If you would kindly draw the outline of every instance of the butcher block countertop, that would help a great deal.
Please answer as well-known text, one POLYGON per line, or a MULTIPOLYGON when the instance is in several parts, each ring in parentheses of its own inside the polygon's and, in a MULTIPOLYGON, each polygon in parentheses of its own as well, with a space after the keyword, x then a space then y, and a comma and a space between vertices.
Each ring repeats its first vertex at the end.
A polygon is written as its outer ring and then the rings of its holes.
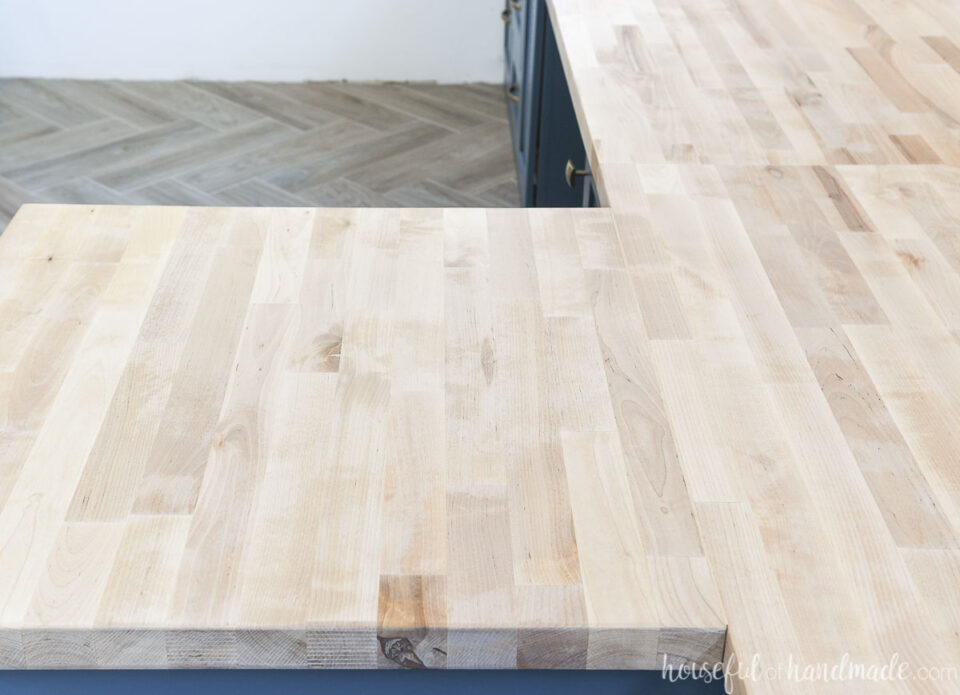
POLYGON ((581 128, 602 201, 613 213, 640 308, 650 356, 689 499, 728 624, 727 654, 753 673, 735 684, 748 693, 960 693, 960 436, 960 3, 939 0, 548 0, 581 128), (908 667, 888 681, 806 681, 763 673, 790 665, 840 665, 850 663, 879 667, 895 661, 908 667), (952 676, 923 670, 954 668, 952 676))
POLYGON ((633 285, 609 211, 250 209, 24 206, 0 239, 0 506, 0 660, 13 666, 222 666, 540 668, 657 668, 661 659, 717 662, 722 656, 726 623, 698 538, 633 285))
POLYGON ((25 206, 0 238, 0 664, 17 667, 70 666, 641 668, 724 659, 740 693, 956 693, 959 681, 925 672, 960 665, 960 38, 960 9, 947 1, 551 0, 549 5, 604 210, 463 210, 210 209, 25 206), (790 678, 790 667, 852 665, 879 668, 894 661, 900 677, 873 682, 790 678))

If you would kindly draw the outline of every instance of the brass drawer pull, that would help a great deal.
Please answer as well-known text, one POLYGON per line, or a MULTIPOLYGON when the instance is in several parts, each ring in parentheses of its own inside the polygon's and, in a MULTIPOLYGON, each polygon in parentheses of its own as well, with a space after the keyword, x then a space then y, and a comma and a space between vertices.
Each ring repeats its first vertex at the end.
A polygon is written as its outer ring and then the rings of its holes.
POLYGON ((519 12, 522 10, 522 5, 514 0, 510 0, 510 6, 514 11, 519 12))
POLYGON ((507 98, 511 101, 517 104, 521 104, 521 98, 519 94, 519 85, 515 83, 507 89, 507 98))
POLYGON ((512 20, 510 9, 506 9, 501 12, 500 16, 504 23, 508 25, 510 24, 512 20))
POLYGON ((573 160, 568 160, 565 167, 564 177, 567 184, 571 189, 575 188, 576 182, 576 178, 589 175, 589 171, 585 169, 577 169, 572 161, 573 160))

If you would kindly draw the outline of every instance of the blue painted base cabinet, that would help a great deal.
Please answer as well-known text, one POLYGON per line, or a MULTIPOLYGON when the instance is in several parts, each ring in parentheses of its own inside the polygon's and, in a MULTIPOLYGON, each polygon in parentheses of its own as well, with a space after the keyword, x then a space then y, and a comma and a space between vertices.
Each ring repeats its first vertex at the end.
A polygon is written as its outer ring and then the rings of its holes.
POLYGON ((271 671, 203 670, 181 671, 92 671, 0 671, 0 692, 4 695, 177 695, 416 695, 582 695, 589 692, 598 695, 720 695, 724 690, 721 682, 683 681, 672 683, 664 681, 658 671, 421 671, 384 670, 378 671, 333 671, 319 670, 271 671))
POLYGON ((509 0, 503 14, 505 23, 505 87, 514 153, 522 204, 526 206, 547 207, 563 207, 598 206, 598 200, 591 176, 578 173, 588 171, 587 159, 556 39, 544 0, 509 0), (577 173, 569 186, 566 174, 568 162, 577 173))
POLYGON ((521 203, 525 206, 533 206, 535 198, 534 177, 536 159, 542 68, 541 57, 534 47, 542 46, 546 12, 545 0, 508 0, 502 15, 505 23, 505 69, 504 82, 515 162, 520 188, 521 203))

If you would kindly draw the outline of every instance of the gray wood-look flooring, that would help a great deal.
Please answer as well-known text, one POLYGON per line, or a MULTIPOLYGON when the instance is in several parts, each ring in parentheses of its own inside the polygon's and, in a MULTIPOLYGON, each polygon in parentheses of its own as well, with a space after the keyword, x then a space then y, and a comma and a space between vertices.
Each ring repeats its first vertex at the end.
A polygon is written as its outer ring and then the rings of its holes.
POLYGON ((505 105, 500 85, 477 84, 446 86, 423 84, 136 82, 0 79, 0 232, 24 202, 281 206, 472 206, 511 207, 519 204, 505 105))

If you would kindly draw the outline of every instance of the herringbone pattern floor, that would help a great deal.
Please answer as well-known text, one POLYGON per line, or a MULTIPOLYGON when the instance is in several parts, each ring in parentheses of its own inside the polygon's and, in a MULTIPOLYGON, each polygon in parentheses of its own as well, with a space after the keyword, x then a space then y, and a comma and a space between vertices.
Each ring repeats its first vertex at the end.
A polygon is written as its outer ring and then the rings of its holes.
POLYGON ((459 85, 308 83, 304 84, 76 81, 0 80, 0 231, 23 202, 222 205, 399 206, 514 206, 519 204, 504 102, 500 85, 459 85))

